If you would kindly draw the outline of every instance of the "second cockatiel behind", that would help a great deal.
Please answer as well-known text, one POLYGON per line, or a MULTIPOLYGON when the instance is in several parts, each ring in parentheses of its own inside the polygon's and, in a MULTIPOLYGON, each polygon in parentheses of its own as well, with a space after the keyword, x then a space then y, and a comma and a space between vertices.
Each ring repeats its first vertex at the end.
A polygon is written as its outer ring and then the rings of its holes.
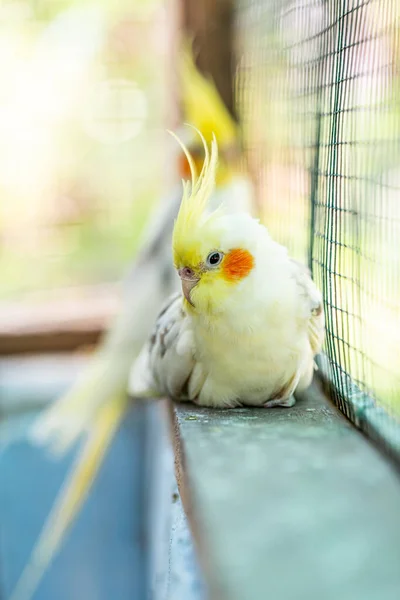
MULTIPOLYGON (((33 443, 46 446, 56 457, 66 452, 86 433, 75 462, 57 498, 12 596, 12 600, 30 600, 49 564, 62 544, 67 531, 79 511, 127 406, 127 389, 130 366, 142 348, 165 299, 175 289, 179 289, 179 281, 174 272, 171 248, 173 222, 178 212, 181 198, 181 190, 178 186, 166 193, 159 203, 140 250, 127 278, 120 313, 92 358, 91 363, 76 385, 39 416, 32 429, 31 436, 33 443)), ((223 103, 213 83, 198 72, 190 52, 182 52, 180 69, 184 120, 202 130, 210 143, 214 131, 221 149, 220 163, 211 202, 218 207, 223 201, 231 211, 251 210, 253 202, 252 186, 247 174, 240 165, 240 149, 238 128, 223 103)), ((200 173, 204 156, 204 150, 193 130, 185 127, 186 141, 194 155, 200 173)), ((178 160, 182 177, 188 176, 188 164, 185 155, 181 154, 178 160)), ((176 155, 171 153, 168 164, 173 165, 176 155)))
MULTIPOLYGON (((72 389, 39 417, 32 430, 32 438, 35 443, 46 445, 58 455, 67 452, 82 434, 92 429, 100 409, 118 400, 120 407, 124 405, 130 365, 139 352, 164 300, 178 285, 172 265, 171 242, 173 223, 179 209, 181 192, 179 184, 176 189, 170 190, 160 202, 145 234, 143 244, 126 280, 124 296, 120 313, 94 355, 91 365, 72 389)), ((211 143, 212 133, 216 134, 220 149, 220 159, 211 201, 215 207, 224 202, 230 211, 251 211, 253 206, 253 186, 241 160, 239 129, 220 97, 214 83, 198 72, 188 45, 184 45, 179 64, 184 119, 203 133, 207 141, 211 143)), ((193 127, 182 127, 178 135, 183 136, 194 158, 198 171, 203 167, 204 149, 193 127)), ((183 151, 178 156, 173 152, 169 158, 170 165, 177 161, 180 177, 187 178, 190 174, 189 164, 183 151)))
POLYGON ((324 337, 324 320, 321 295, 304 267, 290 258, 285 248, 272 240, 266 228, 247 213, 230 213, 222 206, 210 211, 210 201, 214 190, 217 164, 217 142, 213 139, 210 155, 204 139, 206 158, 198 180, 193 169, 191 183, 185 181, 183 196, 173 233, 173 254, 174 266, 181 280, 182 291, 168 301, 159 316, 153 333, 132 369, 130 380, 131 396, 168 395, 176 399, 195 401, 198 405, 230 408, 242 405, 271 407, 294 405, 294 393, 308 388, 313 376, 315 355, 320 352, 324 337))

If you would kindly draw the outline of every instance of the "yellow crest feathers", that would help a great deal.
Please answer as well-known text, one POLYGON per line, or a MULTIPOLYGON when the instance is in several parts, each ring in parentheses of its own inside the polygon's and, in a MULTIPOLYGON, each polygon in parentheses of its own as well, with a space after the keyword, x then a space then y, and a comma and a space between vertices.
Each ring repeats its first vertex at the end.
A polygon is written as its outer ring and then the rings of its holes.
POLYGON ((204 137, 209 144, 211 142, 214 134, 220 147, 227 146, 237 143, 238 137, 238 127, 221 98, 213 81, 204 77, 198 70, 195 64, 190 44, 185 43, 180 54, 180 69, 183 107, 186 121, 192 123, 197 129, 201 130, 204 137))
POLYGON ((186 239, 193 229, 198 227, 204 217, 207 204, 214 189, 215 183, 218 160, 218 146, 216 138, 212 133, 211 150, 210 150, 204 137, 198 129, 194 128, 200 137, 204 147, 205 156, 203 166, 200 175, 197 176, 194 163, 189 152, 183 142, 172 132, 170 132, 180 145, 188 160, 191 172, 191 182, 183 180, 183 195, 179 212, 175 223, 173 235, 173 243, 174 249, 186 239))

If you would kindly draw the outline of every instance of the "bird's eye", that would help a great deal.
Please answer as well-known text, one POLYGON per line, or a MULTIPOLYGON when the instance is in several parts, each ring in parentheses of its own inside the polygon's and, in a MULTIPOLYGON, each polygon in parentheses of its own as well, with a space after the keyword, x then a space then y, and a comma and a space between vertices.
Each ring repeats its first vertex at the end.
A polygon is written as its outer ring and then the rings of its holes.
POLYGON ((208 266, 214 267, 220 264, 223 258, 223 253, 214 251, 209 254, 206 261, 208 266))

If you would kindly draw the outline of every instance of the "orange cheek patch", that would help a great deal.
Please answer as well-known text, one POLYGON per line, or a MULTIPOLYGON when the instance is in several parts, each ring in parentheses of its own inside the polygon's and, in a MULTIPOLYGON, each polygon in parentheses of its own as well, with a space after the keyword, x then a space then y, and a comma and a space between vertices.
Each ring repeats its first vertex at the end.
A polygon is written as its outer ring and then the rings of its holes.
POLYGON ((222 272, 224 277, 229 281, 238 281, 249 275, 254 266, 255 262, 253 256, 246 250, 240 248, 231 250, 225 257, 222 266, 222 272))

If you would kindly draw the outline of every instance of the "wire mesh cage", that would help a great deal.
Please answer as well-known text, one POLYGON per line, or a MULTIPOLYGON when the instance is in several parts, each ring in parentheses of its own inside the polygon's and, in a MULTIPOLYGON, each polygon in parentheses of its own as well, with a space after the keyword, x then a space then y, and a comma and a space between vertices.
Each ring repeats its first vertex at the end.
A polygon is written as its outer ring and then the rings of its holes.
POLYGON ((238 60, 236 96, 244 128, 248 159, 257 180, 257 188, 265 222, 273 236, 286 245, 294 256, 308 262, 325 300, 327 339, 321 365, 331 383, 335 400, 342 411, 360 426, 376 434, 400 450, 400 431, 396 428, 400 413, 400 251, 400 6, 397 0, 253 0, 239 0, 237 4, 238 60))

